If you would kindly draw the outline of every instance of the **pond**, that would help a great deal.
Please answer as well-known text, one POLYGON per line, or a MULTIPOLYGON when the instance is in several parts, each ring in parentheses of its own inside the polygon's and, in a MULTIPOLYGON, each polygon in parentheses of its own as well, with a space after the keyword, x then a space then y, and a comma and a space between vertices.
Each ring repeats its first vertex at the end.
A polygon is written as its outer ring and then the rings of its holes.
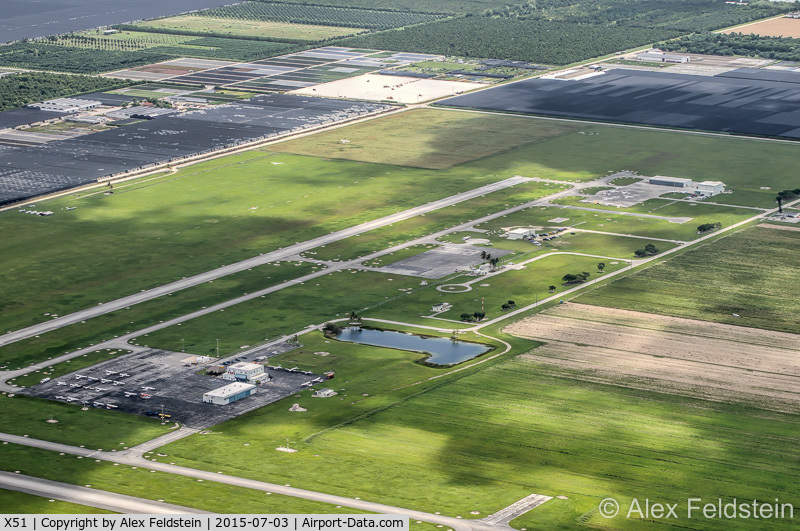
POLYGON ((337 336, 338 340, 382 347, 386 347, 410 351, 427 353, 431 355, 424 360, 429 363, 440 365, 448 365, 458 363, 472 359, 490 350, 489 346, 476 343, 457 341, 443 337, 425 337, 401 332, 372 329, 364 329, 356 327, 347 327, 337 336))

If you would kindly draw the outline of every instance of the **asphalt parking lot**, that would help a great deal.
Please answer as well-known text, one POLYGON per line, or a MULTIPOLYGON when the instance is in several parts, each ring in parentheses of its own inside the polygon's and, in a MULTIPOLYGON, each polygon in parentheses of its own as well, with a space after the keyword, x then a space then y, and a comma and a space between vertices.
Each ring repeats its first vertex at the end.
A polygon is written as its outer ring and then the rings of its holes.
POLYGON ((462 244, 449 244, 399 261, 381 268, 379 270, 389 273, 406 275, 432 279, 438 279, 454 273, 458 269, 463 269, 483 263, 484 261, 480 256, 481 252, 487 252, 496 257, 501 257, 512 252, 505 250, 487 247, 481 247, 462 244))
MULTIPOLYGON (((304 384, 319 375, 268 369, 273 381, 258 386, 255 394, 228 405, 214 405, 201 402, 204 393, 232 382, 198 374, 203 366, 186 366, 181 362, 191 354, 152 349, 140 352, 129 354, 27 388, 19 392, 29 395, 72 403, 78 406, 96 407, 143 415, 148 411, 163 412, 171 416, 166 420, 179 422, 188 427, 202 429, 227 420, 305 389, 304 384), (149 399, 140 398, 142 393, 152 395, 149 399), (117 408, 107 408, 110 403, 117 408)), ((288 344, 268 348, 272 355, 293 349, 288 344)), ((259 353, 255 353, 248 357, 248 362, 259 353)))

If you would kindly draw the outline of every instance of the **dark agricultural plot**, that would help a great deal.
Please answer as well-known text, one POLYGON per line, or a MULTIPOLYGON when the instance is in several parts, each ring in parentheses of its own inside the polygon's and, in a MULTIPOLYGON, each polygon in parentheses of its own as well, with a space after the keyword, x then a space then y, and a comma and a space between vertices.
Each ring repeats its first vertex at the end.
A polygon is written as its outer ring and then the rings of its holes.
POLYGON ((800 138, 800 75, 791 73, 797 81, 792 83, 762 79, 752 72, 744 72, 741 77, 719 76, 711 77, 628 70, 614 70, 607 73, 578 81, 546 79, 531 79, 445 100, 441 104, 447 106, 571 118, 764 136, 777 136, 795 139, 800 138))
POLYGON ((246 101, 175 116, 166 116, 143 122, 66 140, 53 142, 45 146, 19 147, 0 146, 0 204, 8 203, 92 183, 98 178, 155 164, 167 162, 261 138, 272 136, 324 122, 358 116, 387 107, 379 104, 351 102, 319 98, 310 99, 299 96, 265 95, 246 101))

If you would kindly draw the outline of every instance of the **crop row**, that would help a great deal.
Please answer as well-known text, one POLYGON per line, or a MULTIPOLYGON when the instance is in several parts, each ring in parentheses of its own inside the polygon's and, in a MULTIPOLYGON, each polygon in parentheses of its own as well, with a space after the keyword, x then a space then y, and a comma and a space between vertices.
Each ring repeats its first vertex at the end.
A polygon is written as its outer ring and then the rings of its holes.
POLYGON ((425 13, 399 12, 338 7, 250 1, 232 5, 200 11, 194 15, 249 20, 263 20, 292 23, 361 28, 379 30, 426 23, 436 20, 439 16, 425 13))

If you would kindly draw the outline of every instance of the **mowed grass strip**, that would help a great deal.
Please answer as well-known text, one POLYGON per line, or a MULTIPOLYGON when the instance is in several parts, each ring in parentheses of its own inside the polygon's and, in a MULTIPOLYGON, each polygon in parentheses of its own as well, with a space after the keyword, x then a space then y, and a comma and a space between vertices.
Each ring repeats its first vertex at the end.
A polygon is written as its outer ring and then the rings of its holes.
MULTIPOLYGON (((166 447, 165 452, 182 464, 210 469, 217 467, 250 476, 264 475, 302 487, 466 518, 484 517, 530 494, 565 495, 569 500, 552 500, 549 507, 564 510, 531 513, 522 527, 533 529, 574 526, 578 517, 597 527, 660 528, 660 523, 640 520, 606 522, 594 512, 601 498, 615 495, 622 501, 636 495, 678 501, 689 495, 712 498, 797 499, 798 427, 798 416, 589 383, 578 376, 567 378, 543 375, 539 365, 516 358, 424 392, 388 408, 298 442, 296 455, 260 451, 258 443, 245 450, 261 457, 251 462, 222 449, 267 437, 269 441, 294 428, 297 437, 310 426, 304 418, 280 420, 266 424, 243 418, 221 426, 218 437, 194 436, 166 447), (336 469, 336 481, 324 481, 336 469)), ((344 407, 334 402, 303 401, 313 408, 344 407)), ((733 527, 744 529, 748 522, 731 522, 733 527)), ((694 528, 694 522, 680 522, 694 528)))
POLYGON ((794 286, 800 285, 800 272, 796 266, 800 243, 800 232, 753 227, 700 246, 635 274, 620 279, 580 296, 576 302, 760 328, 796 333, 800 301, 793 293, 794 286))
POLYGON ((6 394, 0 394, 0 407, 3 412, 0 416, 0 431, 17 435, 28 435, 33 438, 96 449, 101 448, 107 451, 114 449, 121 450, 125 447, 131 447, 156 437, 167 434, 172 424, 161 426, 159 419, 94 408, 84 411, 80 402, 71 404, 30 397, 16 394, 12 398, 6 394))
POLYGON ((24 216, 14 211, 0 213, 0 232, 16 235, 0 243, 4 273, 0 289, 6 295, 0 303, 1 332, 14 330, 48 318, 43 313, 65 314, 234 262, 474 188, 512 176, 471 169, 450 173, 433 186, 420 186, 436 178, 432 171, 251 151, 187 167, 170 176, 138 180, 116 186, 110 197, 100 192, 74 194, 38 204, 56 213, 51 217, 24 216))
POLYGON ((0 507, 6 508, 4 512, 20 514, 113 514, 112 512, 97 508, 58 500, 52 500, 46 497, 37 496, 30 494, 8 490, 0 489, 0 507))
MULTIPOLYGON (((0 369, 17 369, 53 358, 82 348, 86 348, 125 334, 183 315, 250 293, 279 284, 320 269, 322 267, 300 262, 283 262, 268 264, 211 281, 120 310, 106 314, 15 343, 0 347, 0 369)), ((85 357, 62 363, 63 367, 81 364, 85 357)), ((163 346, 168 350, 180 350, 180 342, 163 346)))
POLYGON ((307 257, 316 259, 341 261, 353 259, 442 230, 477 219, 484 216, 532 201, 541 197, 563 190, 569 186, 549 183, 528 182, 487 194, 480 197, 444 208, 320 247, 304 253, 307 257))
POLYGON ((265 514, 269 513, 284 514, 364 514, 360 510, 276 494, 258 490, 232 486, 161 472, 152 472, 144 467, 134 467, 70 455, 60 455, 55 452, 12 444, 2 445, 4 458, 0 464, 0 469, 8 471, 19 470, 23 474, 122 494, 225 514, 265 514))

